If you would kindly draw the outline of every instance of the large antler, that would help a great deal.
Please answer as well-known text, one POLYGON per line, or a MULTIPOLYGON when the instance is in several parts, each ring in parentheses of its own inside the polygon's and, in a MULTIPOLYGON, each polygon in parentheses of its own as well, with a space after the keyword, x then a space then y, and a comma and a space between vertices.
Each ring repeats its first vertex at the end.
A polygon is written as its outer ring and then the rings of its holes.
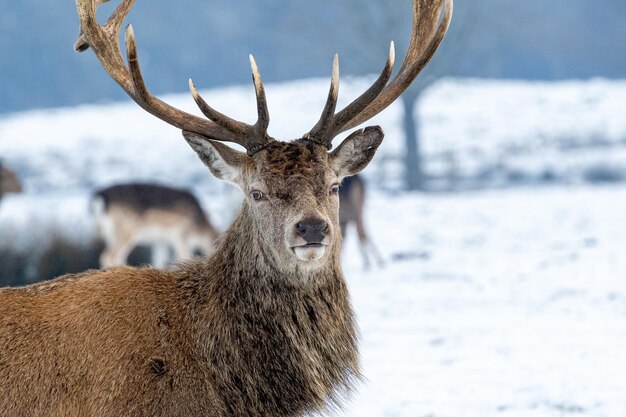
POLYGON ((134 33, 131 24, 126 28, 125 37, 128 66, 124 63, 118 39, 121 26, 133 5, 135 0, 124 0, 117 8, 104 25, 99 25, 96 19, 96 8, 107 0, 76 0, 81 29, 81 33, 74 47, 79 52, 91 47, 105 70, 124 90, 134 101, 151 114, 178 128, 196 133, 211 139, 233 142, 241 145, 246 148, 249 154, 253 154, 274 140, 267 135, 269 116, 263 85, 258 68, 252 56, 250 58, 257 101, 258 119, 254 126, 234 120, 210 107, 201 97, 190 79, 189 86, 194 99, 208 120, 189 114, 162 101, 151 94, 144 83, 139 64, 134 33))
POLYGON ((390 83, 389 80, 393 69, 395 57, 394 44, 391 42, 389 57, 381 75, 367 91, 339 112, 335 113, 339 87, 339 67, 338 56, 335 56, 330 90, 326 104, 319 121, 310 132, 304 135, 304 139, 331 148, 334 137, 340 133, 357 126, 372 118, 391 104, 406 90, 432 57, 448 30, 453 10, 453 0, 413 0, 412 31, 408 50, 401 68, 390 83))

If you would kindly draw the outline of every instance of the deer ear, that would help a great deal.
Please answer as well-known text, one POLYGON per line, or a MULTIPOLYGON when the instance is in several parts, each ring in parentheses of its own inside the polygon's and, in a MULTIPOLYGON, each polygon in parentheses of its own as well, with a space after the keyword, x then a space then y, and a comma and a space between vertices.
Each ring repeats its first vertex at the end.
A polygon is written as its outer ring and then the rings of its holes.
POLYGON ((246 153, 235 150, 219 142, 211 140, 201 135, 187 131, 183 131, 183 135, 185 139, 212 173, 217 178, 239 185, 241 177, 241 171, 243 164, 248 157, 246 153))
POLYGON ((368 165, 385 136, 382 130, 379 126, 370 127, 354 132, 349 136, 330 154, 332 159, 332 166, 337 176, 341 178, 353 175, 359 172, 368 165))

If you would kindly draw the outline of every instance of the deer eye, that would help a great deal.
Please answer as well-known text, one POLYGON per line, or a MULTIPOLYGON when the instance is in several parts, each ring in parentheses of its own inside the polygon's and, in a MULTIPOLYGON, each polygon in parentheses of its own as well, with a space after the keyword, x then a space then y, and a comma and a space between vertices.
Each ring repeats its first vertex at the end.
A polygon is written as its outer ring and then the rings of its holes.
POLYGON ((255 201, 259 201, 265 199, 265 198, 264 194, 261 191, 255 190, 250 193, 250 194, 255 201))
POLYGON ((331 187, 330 192, 332 194, 338 194, 339 192, 339 185, 337 184, 335 184, 331 187))

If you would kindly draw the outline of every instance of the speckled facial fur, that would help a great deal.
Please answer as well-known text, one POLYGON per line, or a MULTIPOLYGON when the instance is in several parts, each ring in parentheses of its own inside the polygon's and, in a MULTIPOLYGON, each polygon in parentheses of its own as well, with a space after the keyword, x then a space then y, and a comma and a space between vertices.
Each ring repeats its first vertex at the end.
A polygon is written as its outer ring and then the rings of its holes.
POLYGON ((324 243, 328 246, 319 262, 306 262, 307 267, 319 267, 340 243, 338 216, 339 203, 337 194, 331 192, 333 185, 338 184, 339 179, 331 168, 329 155, 322 147, 305 141, 275 142, 254 156, 254 164, 249 173, 244 173, 242 186, 259 232, 274 253, 277 261, 286 269, 305 266, 294 256, 293 247, 304 243, 296 232, 296 224, 306 219, 318 219, 328 223, 329 227, 324 243), (255 190, 263 192, 265 199, 255 202, 250 193, 255 190))
POLYGON ((271 256, 276 266, 283 271, 298 269, 311 271, 321 267, 329 260, 338 257, 340 242, 338 207, 338 195, 332 191, 342 178, 360 171, 368 164, 382 140, 383 134, 381 128, 373 127, 352 133, 333 153, 328 153, 324 147, 306 140, 297 140, 289 142, 273 142, 251 157, 223 145, 187 132, 184 136, 215 176, 234 183, 243 191, 245 196, 244 209, 251 214, 251 223, 263 243, 263 251, 271 256), (296 232, 296 225, 307 219, 314 219, 328 223, 328 229, 321 248, 311 249, 311 259, 304 260, 296 254, 297 248, 306 243, 296 232), (264 197, 258 201, 254 198, 252 192, 261 192, 264 197))

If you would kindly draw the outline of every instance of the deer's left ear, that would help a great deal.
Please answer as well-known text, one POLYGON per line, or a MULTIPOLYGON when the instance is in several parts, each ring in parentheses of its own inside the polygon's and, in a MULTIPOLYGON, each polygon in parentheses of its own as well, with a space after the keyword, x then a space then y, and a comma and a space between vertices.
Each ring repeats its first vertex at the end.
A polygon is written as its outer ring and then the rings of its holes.
POLYGON ((245 161, 248 158, 246 154, 231 148, 217 141, 211 140, 201 135, 188 131, 183 131, 183 136, 204 163, 217 178, 230 182, 241 187, 240 181, 241 179, 241 171, 245 161))
POLYGON ((379 126, 373 126, 355 132, 346 138, 330 155, 332 159, 332 167, 339 178, 355 175, 368 165, 385 136, 382 130, 379 126))

